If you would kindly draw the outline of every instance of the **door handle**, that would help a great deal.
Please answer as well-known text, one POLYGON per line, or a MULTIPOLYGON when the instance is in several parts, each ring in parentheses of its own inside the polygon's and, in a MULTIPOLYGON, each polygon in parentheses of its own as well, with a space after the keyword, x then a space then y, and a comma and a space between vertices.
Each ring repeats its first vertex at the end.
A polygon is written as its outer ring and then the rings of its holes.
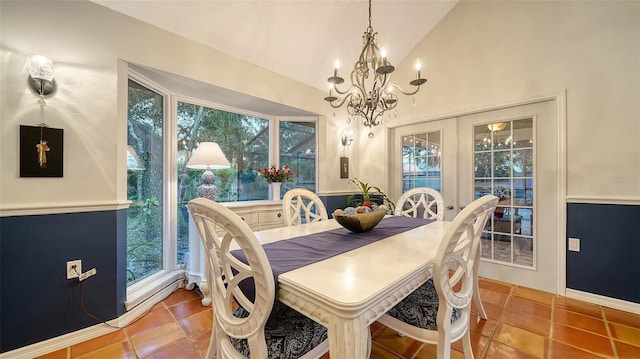
POLYGON ((463 205, 462 205, 458 208, 461 210, 462 210, 467 206, 463 205))
POLYGON ((450 204, 446 206, 446 209, 449 210, 453 210, 454 208, 455 207, 451 204, 450 204))

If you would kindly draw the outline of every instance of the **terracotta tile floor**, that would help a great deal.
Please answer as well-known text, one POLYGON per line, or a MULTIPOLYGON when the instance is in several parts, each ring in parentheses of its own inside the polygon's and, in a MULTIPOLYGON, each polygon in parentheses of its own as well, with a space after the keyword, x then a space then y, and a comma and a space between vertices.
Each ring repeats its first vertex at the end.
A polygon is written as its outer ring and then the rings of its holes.
MULTIPOLYGON (((539 291, 480 278, 481 296, 489 317, 486 321, 474 316, 471 326, 474 353, 476 358, 504 359, 533 358, 565 359, 616 358, 640 358, 640 315, 633 314, 539 291)), ((142 358, 146 359, 165 358, 203 358, 206 353, 212 326, 211 308, 202 306, 197 292, 180 289, 157 305, 142 318, 119 331, 42 356, 47 359, 87 358, 142 358)), ((412 358, 435 358, 435 346, 423 344, 406 337, 400 337, 393 331, 378 323, 371 326, 372 336, 374 341, 371 358, 387 359, 412 358)), ((463 358, 461 343, 453 343, 452 359, 463 358)))

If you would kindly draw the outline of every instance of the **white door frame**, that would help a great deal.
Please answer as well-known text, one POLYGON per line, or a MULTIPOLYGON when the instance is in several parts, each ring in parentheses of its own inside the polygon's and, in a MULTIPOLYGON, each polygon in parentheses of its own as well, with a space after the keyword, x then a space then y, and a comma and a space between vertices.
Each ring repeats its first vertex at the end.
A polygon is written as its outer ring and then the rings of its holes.
MULTIPOLYGON (((556 205, 558 216, 558 227, 556 231, 557 255, 556 294, 566 296, 566 220, 567 176, 566 172, 567 168, 566 125, 566 90, 559 91, 561 92, 531 98, 505 102, 482 108, 474 109, 461 112, 437 116, 396 124, 387 125, 387 139, 389 139, 396 127, 400 127, 412 125, 424 122, 428 122, 464 116, 479 113, 497 110, 505 108, 532 104, 549 101, 555 101, 556 111, 556 145, 558 150, 556 155, 557 171, 556 188, 557 192, 556 205)), ((388 183, 392 183, 393 171, 388 172, 388 183)), ((392 144, 395 142, 387 140, 387 143, 392 144)))

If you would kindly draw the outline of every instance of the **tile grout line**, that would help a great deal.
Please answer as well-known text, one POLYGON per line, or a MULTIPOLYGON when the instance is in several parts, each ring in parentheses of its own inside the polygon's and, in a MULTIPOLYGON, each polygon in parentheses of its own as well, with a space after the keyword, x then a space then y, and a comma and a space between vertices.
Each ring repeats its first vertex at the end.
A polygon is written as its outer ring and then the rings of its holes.
MULTIPOLYGON (((496 325, 493 329, 488 338, 489 339, 486 346, 480 355, 480 359, 486 359, 487 354, 488 354, 491 343, 494 341, 494 337, 498 328, 499 324, 502 324, 501 320, 504 314, 505 308, 510 300, 514 290, 515 286, 510 286, 509 292, 505 301, 501 307, 500 313, 496 319, 496 325)), ((487 315, 487 321, 489 318, 487 315)))
POLYGON ((556 295, 552 297, 551 308, 550 326, 548 336, 548 343, 547 358, 549 359, 553 357, 553 341, 554 329, 555 307, 556 301, 558 296, 556 295))
POLYGON ((614 356, 614 358, 619 358, 619 356, 617 352, 617 349, 615 345, 609 324, 609 322, 607 319, 606 314, 603 307, 599 306, 601 313, 601 314, 605 327, 614 356))
MULTIPOLYGON (((132 339, 132 335, 130 334, 128 329, 130 325, 134 323, 138 320, 140 320, 145 316, 152 312, 155 305, 154 305, 142 316, 122 329, 125 333, 127 340, 131 346, 133 353, 136 357, 137 359, 141 358, 134 344, 132 339)), ((159 302, 160 305, 161 303, 168 312, 168 309, 165 304, 163 300, 159 302)), ((161 308, 159 308, 155 310, 159 310, 161 308)), ((170 310, 169 313, 171 314, 170 310)))
MULTIPOLYGON (((163 300, 159 302, 169 314, 173 320, 173 322, 183 333, 182 328, 178 325, 178 321, 169 308, 169 306, 164 302, 168 297, 163 300)), ((139 354, 133 345, 133 343, 131 339, 130 341, 131 345, 133 349, 134 353, 138 359, 144 359, 139 354)), ((148 354, 151 355, 156 354, 162 350, 168 348, 166 347, 157 350, 148 354)), ((174 306, 182 303, 185 302, 184 300, 174 304, 174 306)), ((149 310, 145 315, 146 315, 152 311, 153 310, 149 310)), ((153 329, 149 329, 152 330, 157 328, 159 327, 154 327, 153 329)), ((189 339, 189 337, 185 335, 186 338, 189 339)), ((128 335, 128 330, 127 333, 128 335)))

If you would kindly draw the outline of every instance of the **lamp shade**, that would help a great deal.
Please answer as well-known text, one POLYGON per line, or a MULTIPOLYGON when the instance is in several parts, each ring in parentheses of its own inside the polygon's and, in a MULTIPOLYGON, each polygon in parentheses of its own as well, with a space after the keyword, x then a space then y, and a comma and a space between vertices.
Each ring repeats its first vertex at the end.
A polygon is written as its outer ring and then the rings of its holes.
POLYGON ((139 171, 144 170, 146 169, 144 165, 139 156, 133 147, 134 146, 128 145, 127 150, 127 169, 131 171, 139 171))
POLYGON ((213 142, 202 142, 194 152, 187 164, 186 167, 193 169, 216 169, 229 168, 230 164, 217 143, 213 142))

